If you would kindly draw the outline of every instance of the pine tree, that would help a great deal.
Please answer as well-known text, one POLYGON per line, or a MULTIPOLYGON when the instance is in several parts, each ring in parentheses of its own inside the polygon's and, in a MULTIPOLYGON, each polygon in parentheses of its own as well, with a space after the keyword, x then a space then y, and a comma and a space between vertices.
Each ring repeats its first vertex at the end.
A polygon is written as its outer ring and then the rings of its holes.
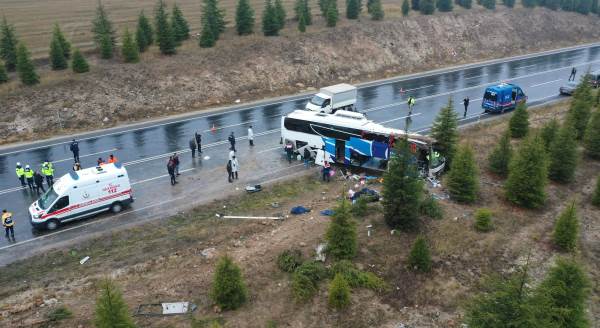
POLYGON ((511 136, 514 138, 521 138, 525 137, 528 133, 529 127, 529 123, 528 118, 529 118, 526 105, 522 103, 518 105, 509 122, 509 128, 511 132, 511 136))
POLYGON ((139 52, 136 43, 128 29, 126 27, 123 37, 122 54, 123 58, 126 63, 135 63, 139 61, 139 52))
POLYGON ((600 14, 599 7, 599 1, 597 0, 592 0, 590 11, 593 13, 598 14, 600 14))
POLYGON ((71 46, 70 42, 67 41, 58 24, 55 24, 53 30, 53 37, 51 38, 58 40, 58 41, 60 45, 63 50, 63 55, 65 59, 69 59, 71 54, 71 46))
POLYGON ((23 84, 30 86, 39 83, 39 77, 35 70, 35 67, 30 57, 30 53, 24 43, 19 43, 17 50, 17 64, 16 69, 18 73, 20 79, 23 84))
POLYGON ((98 5, 96 11, 96 15, 92 23, 93 24, 92 31, 94 35, 93 39, 96 45, 101 51, 101 58, 106 59, 112 58, 112 52, 116 44, 116 36, 112 24, 104 7, 100 0, 99 0, 98 5))
POLYGON ((126 328, 134 328, 135 326, 129 312, 127 305, 124 300, 121 291, 117 288, 113 282, 109 280, 104 280, 100 286, 100 294, 96 301, 96 305, 94 321, 95 328, 111 328, 115 327, 126 328))
POLYGON ((155 9, 155 23, 154 23, 156 31, 156 41, 162 54, 167 55, 172 55, 176 53, 176 44, 175 35, 173 30, 171 24, 169 24, 168 14, 166 11, 166 6, 163 0, 158 0, 155 9))
POLYGON ((403 0, 401 9, 402 11, 402 15, 404 16, 408 16, 410 8, 410 6, 408 0, 403 0))
POLYGON ((262 21, 262 28, 264 36, 277 36, 279 32, 278 24, 275 9, 273 3, 269 0, 265 0, 265 8, 263 12, 262 21))
POLYGON ((562 250, 570 252, 574 251, 577 245, 578 233, 579 227, 576 207, 573 201, 560 215, 555 224, 552 238, 555 245, 562 250))
POLYGON ((420 0, 411 0, 411 9, 415 11, 419 11, 420 9, 419 4, 420 6, 420 0))
POLYGON ((560 6, 562 10, 567 11, 574 11, 574 1, 572 0, 560 0, 560 6))
POLYGON ((557 132, 560 128, 559 124, 557 120, 553 118, 545 124, 543 126, 540 133, 540 137, 541 137, 545 147, 546 151, 550 152, 550 148, 556 137, 557 133, 557 132))
POLYGON ((531 8, 535 7, 537 3, 535 2, 538 0, 521 0, 523 7, 530 8, 531 8))
POLYGON ((441 109, 436 118, 431 129, 431 135, 437 144, 437 148, 446 159, 446 167, 450 167, 456 149, 458 137, 458 119, 455 111, 454 110, 452 99, 449 99, 447 106, 441 109))
POLYGON ((199 40, 199 46, 203 48, 208 48, 213 47, 216 43, 216 39, 210 27, 207 22, 205 22, 203 28, 202 28, 199 40))
POLYGON ((254 26, 255 22, 254 11, 250 5, 249 0, 239 0, 237 5, 236 12, 236 30, 239 35, 248 35, 253 33, 254 26))
POLYGON ((510 161, 512 157, 513 152, 512 147, 510 141, 510 132, 508 129, 502 136, 498 144, 494 148, 490 154, 488 158, 488 166, 490 171, 502 177, 506 177, 508 174, 508 169, 510 161))
POLYGON ((547 8, 555 11, 559 9, 560 7, 561 1, 559 0, 545 0, 544 2, 544 6, 547 8))
POLYGON ((76 48, 73 53, 72 60, 72 70, 76 73, 84 73, 89 71, 89 66, 87 62, 84 57, 79 50, 79 49, 76 48))
POLYGON ((492 213, 489 209, 483 208, 481 208, 476 211, 475 216, 475 222, 474 226, 477 231, 484 232, 488 232, 492 230, 493 229, 492 218, 492 213))
POLYGON ((473 203, 477 198, 479 187, 478 171, 473 152, 471 147, 466 145, 459 148, 453 160, 451 169, 447 179, 447 187, 451 198, 462 203, 473 203))
POLYGON ((50 62, 52 70, 65 70, 68 66, 67 60, 64 56, 64 52, 61 46, 60 41, 56 38, 52 38, 50 46, 50 62))
POLYGON ((432 15, 435 11, 435 0, 420 0, 419 2, 419 6, 420 12, 424 15, 432 15))
POLYGON ((176 44, 181 44, 182 41, 189 39, 190 35, 190 30, 189 25, 187 21, 184 17, 182 12, 175 2, 173 7, 171 21, 172 28, 176 44))
MULTIPOLYGON (((547 312, 554 327, 583 328, 590 326, 586 313, 587 302, 590 292, 590 283, 582 266, 574 260, 570 259, 563 259, 559 258, 536 290, 537 294, 545 296, 549 299, 550 311, 547 312)), ((538 327, 548 327, 546 326, 535 326, 538 327)))
POLYGON ((8 76, 5 67, 4 63, 0 61, 0 84, 2 84, 8 82, 8 76))
POLYGON ((109 59, 112 58, 113 54, 113 45, 112 43, 109 35, 104 35, 101 40, 100 47, 100 54, 101 58, 105 59, 109 59))
POLYGON ((574 180, 578 157, 577 144, 575 137, 575 132, 572 126, 565 124, 560 130, 551 146, 549 154, 549 164, 548 173, 551 180, 561 183, 568 183, 574 180))
POLYGON ((384 16, 384 13, 382 5, 381 0, 373 0, 370 10, 371 14, 371 19, 377 21, 383 20, 384 16))
POLYGON ((139 15, 138 20, 136 31, 136 39, 138 47, 139 52, 145 52, 149 46, 153 43, 154 39, 154 32, 148 20, 143 11, 141 11, 139 15))
MULTIPOLYGON (((471 9, 472 7, 472 0, 459 0, 459 2, 458 4, 462 7, 466 9, 471 9)), ((515 0, 511 0, 513 1, 515 0)))
POLYGON ((597 108, 592 114, 588 124, 584 138, 584 151, 587 156, 593 159, 600 160, 600 108, 597 108))
POLYGON ((589 14, 590 10, 591 10, 592 2, 591 0, 579 0, 577 1, 576 12, 585 15, 589 14))
POLYGON ((383 198, 382 202, 384 210, 384 218, 388 226, 392 228, 398 228, 402 230, 415 230, 419 224, 419 208, 423 194, 423 182, 419 177, 412 153, 410 152, 407 140, 400 140, 388 164, 388 171, 384 173, 383 192, 383 198))
POLYGON ((436 3, 437 9, 441 12, 449 12, 453 10, 453 4, 452 0, 437 0, 436 3))
POLYGON ((515 4, 515 0, 503 0, 503 3, 506 7, 513 8, 515 4))
POLYGON ((281 0, 275 0, 274 3, 275 14, 278 29, 280 30, 284 28, 285 26, 286 17, 286 13, 281 0))
POLYGON ((493 10, 496 8, 496 0, 482 0, 482 6, 488 9, 493 10))
POLYGON ((520 206, 528 208, 539 208, 545 203, 546 197, 545 188, 548 182, 548 159, 541 138, 537 136, 533 136, 523 141, 516 154, 511 160, 509 167, 509 174, 505 186, 506 197, 510 201, 520 206))
POLYGON ((10 25, 4 16, 2 22, 0 26, 0 57, 4 62, 7 71, 11 72, 15 71, 17 63, 17 48, 18 42, 14 26, 11 23, 10 25))
POLYGON ((430 272, 432 264, 431 263, 431 257, 428 245, 426 240, 423 236, 419 236, 414 243, 408 258, 408 264, 410 268, 423 272, 430 272))
POLYGON ((331 283, 329 289, 329 293, 328 302, 330 307, 340 310, 345 308, 350 305, 350 287, 348 283, 344 277, 341 273, 337 273, 331 283))
POLYGON ((306 17, 304 13, 301 13, 298 22, 298 30, 303 33, 306 31, 306 17))
POLYGON ((337 4, 337 0, 328 0, 328 7, 326 17, 326 23, 327 27, 335 27, 339 18, 339 14, 337 4))
POLYGON ((335 209, 326 234, 327 246, 327 252, 337 260, 351 259, 356 255, 357 249, 357 235, 355 222, 352 220, 351 207, 347 200, 343 199, 342 200, 335 209))
POLYGON ((591 201, 592 205, 597 206, 595 207, 600 207, 600 175, 599 175, 596 182, 596 186, 594 192, 592 196, 592 200, 591 201))
POLYGON ((588 74, 586 74, 577 87, 573 94, 573 98, 566 118, 567 124, 571 124, 575 129, 577 140, 583 139, 590 116, 593 105, 593 97, 588 74))
POLYGON ((346 0, 346 18, 351 19, 358 19, 360 11, 359 4, 359 0, 346 0))
POLYGON ((216 43, 219 38, 221 34, 225 31, 226 24, 225 19, 225 11, 219 8, 218 0, 203 0, 204 5, 202 11, 202 22, 203 30, 207 27, 210 31, 216 43))
MULTIPOLYGON (((318 4, 321 12, 321 15, 324 17, 326 17, 328 8, 329 8, 329 1, 331 0, 318 0, 318 4)), ((368 0, 370 1, 372 0, 368 0)))
POLYGON ((247 292, 240 268, 234 263, 230 257, 224 256, 219 259, 214 276, 213 284, 211 289, 210 296, 214 303, 218 305, 223 310, 235 310, 245 303, 247 299, 247 292))
POLYGON ((304 17, 306 22, 307 27, 308 26, 312 25, 312 17, 311 8, 309 5, 308 0, 300 0, 302 3, 302 8, 304 13, 304 17))

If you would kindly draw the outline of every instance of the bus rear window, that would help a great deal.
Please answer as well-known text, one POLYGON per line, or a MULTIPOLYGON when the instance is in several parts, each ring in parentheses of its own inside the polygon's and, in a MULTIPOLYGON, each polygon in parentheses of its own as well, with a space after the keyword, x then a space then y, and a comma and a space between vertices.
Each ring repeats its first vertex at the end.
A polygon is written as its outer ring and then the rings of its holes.
POLYGON ((497 101, 497 93, 490 91, 486 91, 483 98, 486 100, 493 101, 497 101))

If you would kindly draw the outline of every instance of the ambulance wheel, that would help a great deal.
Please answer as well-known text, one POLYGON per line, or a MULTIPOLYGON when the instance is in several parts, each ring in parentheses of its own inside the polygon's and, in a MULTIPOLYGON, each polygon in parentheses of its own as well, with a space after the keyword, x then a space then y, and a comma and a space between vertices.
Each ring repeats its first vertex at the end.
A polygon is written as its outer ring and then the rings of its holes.
POLYGON ((46 223, 46 229, 49 230, 54 230, 58 228, 60 224, 61 223, 57 220, 54 219, 50 220, 46 223))
POLYGON ((120 202, 116 202, 112 204, 110 209, 112 213, 116 213, 114 214, 121 212, 123 208, 122 204, 120 202))

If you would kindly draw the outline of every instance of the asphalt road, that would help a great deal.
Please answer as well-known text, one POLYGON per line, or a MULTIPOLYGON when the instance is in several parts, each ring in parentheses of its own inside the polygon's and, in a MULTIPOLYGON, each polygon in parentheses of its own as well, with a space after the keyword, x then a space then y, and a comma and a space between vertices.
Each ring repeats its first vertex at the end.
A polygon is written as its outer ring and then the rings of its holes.
MULTIPOLYGON (((54 162, 57 178, 72 169, 72 154, 69 150, 70 138, 66 137, 33 144, 1 148, 0 153, 0 206, 14 213, 16 242, 11 242, 0 235, 0 266, 45 250, 51 247, 67 247, 74 242, 92 235, 99 235, 107 230, 167 216, 194 204, 209 201, 240 190, 247 184, 262 183, 306 172, 298 162, 288 163, 284 159, 279 141, 281 116, 298 108, 303 108, 309 96, 297 95, 286 98, 249 105, 240 105, 219 111, 106 131, 98 131, 79 137, 81 165, 88 167, 94 165, 98 157, 106 158, 113 153, 126 165, 132 184, 136 201, 130 209, 118 215, 105 215, 67 224, 54 232, 39 232, 32 229, 29 223, 27 207, 37 198, 36 194, 21 187, 14 170, 16 162, 28 164, 37 169, 45 159, 54 162), (231 132, 235 133, 241 169, 239 182, 227 184, 225 167, 229 145, 226 139, 231 132), (166 168, 167 158, 176 151, 182 159, 180 183, 174 187, 170 186, 166 168), (196 131, 202 134, 203 150, 202 158, 191 159, 187 143, 196 131), (249 125, 254 126, 255 146, 249 147, 245 137, 249 125)), ((572 67, 578 67, 578 79, 584 71, 600 69, 600 44, 499 60, 368 83, 359 87, 357 108, 373 120, 395 128, 406 129, 408 109, 405 102, 409 94, 417 98, 408 129, 413 132, 423 132, 427 130, 442 107, 452 98, 457 112, 462 116, 462 99, 468 95, 471 100, 467 117, 462 123, 487 118, 491 115, 481 113, 481 100, 485 87, 500 82, 510 82, 521 86, 528 97, 528 104, 545 103, 559 98, 558 87, 567 80, 572 67)))

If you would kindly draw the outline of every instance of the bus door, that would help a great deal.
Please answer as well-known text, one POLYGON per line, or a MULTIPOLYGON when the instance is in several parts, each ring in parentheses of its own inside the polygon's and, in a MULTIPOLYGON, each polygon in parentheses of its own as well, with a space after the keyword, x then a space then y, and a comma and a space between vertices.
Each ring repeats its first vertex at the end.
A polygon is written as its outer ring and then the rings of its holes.
POLYGON ((336 139, 335 144, 335 150, 336 162, 340 163, 344 163, 345 157, 345 141, 336 139))

